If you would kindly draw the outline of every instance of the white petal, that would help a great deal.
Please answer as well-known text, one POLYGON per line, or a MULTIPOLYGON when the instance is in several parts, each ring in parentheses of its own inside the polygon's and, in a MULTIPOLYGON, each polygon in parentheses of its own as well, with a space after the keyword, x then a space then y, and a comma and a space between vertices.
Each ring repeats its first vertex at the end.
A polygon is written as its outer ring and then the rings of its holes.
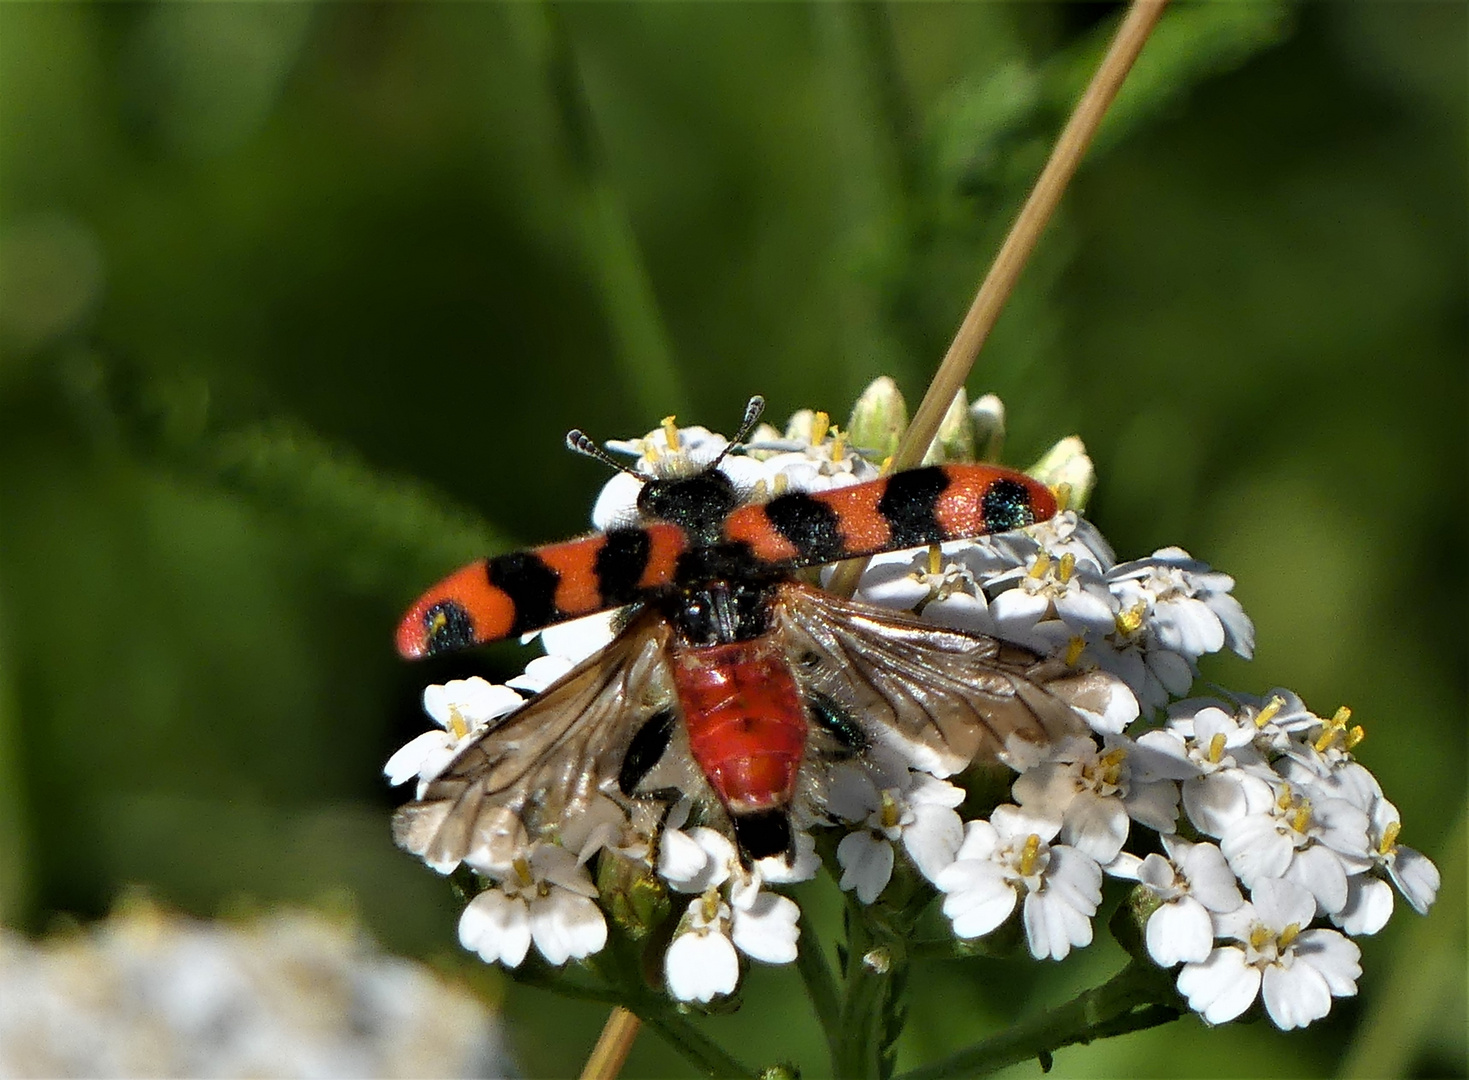
POLYGON ((1190 894, 1212 912, 1232 912, 1243 903, 1237 880, 1219 848, 1213 844, 1201 843, 1193 845, 1181 857, 1181 867, 1189 882, 1190 894))
POLYGON ((548 894, 533 901, 530 906, 530 929, 537 948, 551 965, 559 965, 572 958, 581 958, 601 950, 607 940, 607 927, 603 914, 592 900, 560 888, 552 888, 548 894))
POLYGON ((1305 888, 1293 882, 1277 879, 1267 878, 1257 881, 1251 888, 1251 900, 1256 916, 1268 927, 1278 932, 1291 925, 1302 927, 1308 926, 1316 914, 1316 898, 1305 888))
POLYGON ((508 680, 506 686, 530 691, 539 694, 571 670, 574 664, 568 657, 547 655, 534 658, 527 663, 523 673, 508 680))
POLYGON ((1425 856, 1413 849, 1400 845, 1394 858, 1389 867, 1389 874, 1408 902, 1420 914, 1425 914, 1434 901, 1441 884, 1441 875, 1435 864, 1425 856))
POLYGON ((796 857, 789 863, 783 854, 756 860, 755 868, 763 882, 774 884, 783 884, 803 882, 813 879, 821 868, 821 862, 816 850, 814 837, 809 832, 798 832, 795 837, 796 857))
POLYGON ((1088 918, 1094 915, 1101 899, 1102 872, 1100 867, 1089 855, 1065 845, 1056 845, 1050 848, 1051 859, 1047 872, 1044 892, 1059 898, 1088 918))
POLYGON ((1022 838, 1035 834, 1042 842, 1050 843, 1061 830, 1062 822, 1059 813, 1040 812, 1008 804, 1001 804, 991 813, 990 821, 1000 836, 1007 838, 1022 838))
POLYGON ((1006 882, 1000 869, 992 863, 962 862, 953 864, 939 875, 940 887, 949 892, 943 903, 943 913, 951 919, 955 935, 962 938, 974 938, 988 933, 1005 921, 1014 909, 1017 898, 1015 890, 1006 882))
POLYGON ((1368 875, 1358 875, 1348 879, 1347 900, 1343 908, 1332 916, 1332 920, 1348 934, 1355 936, 1372 935, 1381 930, 1388 922, 1394 909, 1393 888, 1386 882, 1368 875))
POLYGON ((393 754, 384 767, 384 773, 390 785, 396 786, 416 777, 425 763, 436 753, 442 753, 454 740, 443 730, 431 730, 420 734, 393 754))
POLYGON ((855 764, 842 764, 832 770, 826 796, 826 810, 839 819, 854 823, 861 822, 882 805, 881 795, 875 783, 866 770, 855 764))
POLYGON ((1127 838, 1130 824, 1128 814, 1120 798, 1100 797, 1089 791, 1079 793, 1066 809, 1061 837, 1069 845, 1078 849, 1100 863, 1110 862, 1120 851, 1127 838))
POLYGON ((1185 965, 1180 972, 1177 984, 1179 992, 1187 998, 1189 1007, 1200 1014, 1209 1024, 1220 1024, 1236 1018, 1249 1008, 1259 991, 1262 976, 1258 969, 1246 963, 1244 953, 1235 947, 1221 947, 1213 950, 1205 961, 1185 965))
POLYGON ((856 890, 857 897, 862 903, 871 904, 886 886, 890 879, 894 863, 894 854, 891 844, 875 837, 870 831, 863 830, 846 835, 838 845, 837 858, 843 870, 839 885, 842 890, 856 890))
POLYGON ((1306 963, 1317 969, 1325 980, 1332 996, 1342 997, 1356 994, 1356 980, 1361 977, 1360 950, 1356 944, 1335 931, 1325 930, 1308 930, 1300 935, 1293 944, 1297 966, 1306 963))
POLYGON ((957 591, 929 603, 923 610, 923 618, 940 626, 976 633, 993 635, 996 629, 995 622, 983 597, 957 591))
POLYGON ((1162 833, 1172 833, 1176 827, 1179 805, 1179 790, 1177 784, 1169 780, 1148 783, 1134 781, 1127 796, 1123 801, 1128 816, 1139 823, 1162 833))
POLYGON ((1320 972, 1307 963, 1295 963, 1288 968, 1273 963, 1264 971, 1262 992, 1266 1009, 1273 1022, 1282 1030, 1303 1027, 1327 1015, 1330 1009, 1331 996, 1326 981, 1320 972))
POLYGON ((722 934, 689 932, 677 936, 665 954, 665 976, 670 992, 679 1000, 707 1002, 717 996, 731 994, 738 984, 738 957, 731 940, 722 934))
POLYGON ((1312 845, 1296 852, 1290 866, 1282 876, 1305 887, 1316 897, 1318 913, 1331 914, 1340 911, 1347 902, 1347 876, 1339 856, 1328 848, 1318 845, 1312 845))
POLYGON ((1273 818, 1263 814, 1253 814, 1240 819, 1228 828, 1221 840, 1220 847, 1230 867, 1242 881, 1251 886, 1261 878, 1277 878, 1284 875, 1293 860, 1294 849, 1290 840, 1277 831, 1273 818))
POLYGON ((1072 946, 1085 946, 1092 941, 1092 929, 1089 917, 1075 908, 1052 889, 1041 892, 1027 894, 1023 908, 1023 919, 1030 951, 1036 959, 1049 958, 1059 960, 1068 955, 1072 946))
POLYGON ((1137 739, 1135 748, 1129 758, 1130 771, 1135 781, 1148 782, 1160 779, 1184 780, 1199 776, 1199 767, 1189 760, 1185 739, 1176 732, 1165 730, 1155 730, 1140 735, 1137 739))
POLYGON ((1050 760, 1020 774, 1012 786, 1012 796, 1019 805, 1040 813, 1051 815, 1062 815, 1076 796, 1079 789, 1075 766, 1050 760))
POLYGON ((628 524, 637 518, 636 502, 644 484, 644 479, 633 474, 618 472, 606 483, 595 501, 592 513, 592 522, 597 529, 605 530, 615 526, 628 524))
POLYGON ((998 831, 989 821, 974 820, 966 823, 964 839, 956 855, 956 860, 986 860, 998 849, 998 831))
POLYGON ((513 969, 524 959, 532 938, 529 913, 524 900, 509 897, 497 889, 489 889, 478 894, 466 907, 459 920, 458 933, 461 944, 468 950, 476 952, 488 963, 500 962, 513 969))
POLYGON ((946 806, 933 804, 921 804, 913 807, 914 821, 903 830, 902 841, 909 858, 924 877, 932 881, 942 869, 953 862, 964 837, 964 826, 958 814, 946 806))
POLYGON ((1248 806, 1247 793, 1237 770, 1231 770, 1185 780, 1182 790, 1183 804, 1189 819, 1201 833, 1216 837, 1222 836, 1233 823, 1246 815, 1248 806))
MULTIPOLYGON (((1311 815, 1314 822, 1321 827, 1321 843, 1342 854, 1366 860, 1369 850, 1367 834, 1368 818, 1362 810, 1345 799, 1328 798, 1316 800, 1313 804, 1311 815)), ((1364 870, 1368 867, 1365 860, 1359 869, 1364 870)))
POLYGON ((1187 693, 1192 685, 1194 677, 1193 669, 1186 658, 1178 653, 1162 649, 1154 649, 1149 651, 1146 658, 1149 669, 1169 693, 1175 696, 1180 696, 1187 693))
POLYGON ((716 872, 708 853, 688 834, 676 829, 665 829, 659 842, 659 858, 658 873, 675 889, 682 892, 699 893, 709 887, 716 872))
POLYGON ((1212 923, 1209 913, 1202 904, 1190 897, 1184 897, 1175 902, 1164 904, 1154 911, 1146 926, 1145 939, 1148 953, 1159 966, 1166 968, 1181 962, 1200 962, 1206 960, 1211 951, 1214 938, 1212 923))
POLYGON ((1166 648, 1195 657, 1219 651, 1224 645, 1225 633, 1219 619, 1207 605, 1196 599, 1180 597, 1158 605, 1158 617, 1154 624, 1161 644, 1166 648))
POLYGON ((750 906, 735 909, 731 925, 733 941, 740 951, 754 959, 773 964, 789 963, 795 960, 797 953, 799 906, 791 899, 769 892, 761 892, 750 906))
POLYGON ((1002 634, 1008 635, 1030 629, 1045 614, 1050 602, 1045 596, 1030 593, 1023 587, 1004 590, 989 603, 989 614, 1002 634))
POLYGON ((549 655, 560 656, 578 663, 599 651, 612 641, 615 636, 614 627, 621 614, 621 608, 610 611, 601 612, 546 628, 540 632, 541 643, 549 655))

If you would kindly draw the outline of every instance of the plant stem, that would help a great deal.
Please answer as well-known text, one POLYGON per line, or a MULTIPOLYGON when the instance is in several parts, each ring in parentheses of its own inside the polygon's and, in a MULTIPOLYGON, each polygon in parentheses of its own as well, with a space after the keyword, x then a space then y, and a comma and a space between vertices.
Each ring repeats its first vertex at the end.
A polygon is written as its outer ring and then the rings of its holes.
POLYGON ((582 1071, 580 1080, 615 1080, 622 1068, 631 1049, 642 1022, 636 1014, 618 1005, 612 1010, 600 1036, 582 1071))
POLYGON ((1071 1001, 947 1057, 902 1074, 896 1080, 950 1080, 959 1076, 986 1076, 1004 1067, 1037 1057, 1046 1064, 1051 1054, 1063 1047, 1157 1026, 1178 1018, 1184 1011, 1177 999, 1167 972, 1136 960, 1103 985, 1081 993, 1071 1001))
POLYGON ((847 902, 847 942, 845 990, 832 1058, 834 1075, 842 1080, 883 1080, 891 1074, 889 1050, 902 1026, 894 1008, 908 963, 902 928, 912 922, 905 910, 897 909, 893 925, 880 921, 875 910, 849 895, 847 902))
POLYGON ((821 943, 810 928, 808 921, 802 920, 796 963, 816 1015, 826 1037, 831 1058, 835 1062, 840 1042, 841 1000, 835 977, 828 962, 821 943))
POLYGON ((690 1062, 711 1077, 753 1080, 757 1074, 728 1054, 724 1050, 664 1004, 654 1004, 650 1001, 640 1003, 636 1011, 645 1024, 653 1028, 676 1050, 690 1062))

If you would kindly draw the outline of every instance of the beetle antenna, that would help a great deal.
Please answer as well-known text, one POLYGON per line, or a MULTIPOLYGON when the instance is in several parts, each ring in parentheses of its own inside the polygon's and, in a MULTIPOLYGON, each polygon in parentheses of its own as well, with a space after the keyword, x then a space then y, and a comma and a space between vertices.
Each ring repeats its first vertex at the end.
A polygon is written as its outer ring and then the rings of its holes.
POLYGON ((572 451, 593 459, 617 471, 627 473, 641 479, 646 479, 634 469, 614 459, 580 429, 573 429, 566 434, 566 447, 572 451))
POLYGON ((707 468, 715 468, 731 450, 742 444, 760 418, 765 408, 765 399, 760 395, 753 395, 747 404, 742 421, 734 437, 707 468))

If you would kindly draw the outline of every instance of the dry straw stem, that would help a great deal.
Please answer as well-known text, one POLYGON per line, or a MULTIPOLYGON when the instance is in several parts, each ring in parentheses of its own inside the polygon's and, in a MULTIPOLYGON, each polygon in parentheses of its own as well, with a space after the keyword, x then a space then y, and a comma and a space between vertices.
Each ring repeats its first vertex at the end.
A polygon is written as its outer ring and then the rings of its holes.
POLYGON ((641 1025, 640 1019, 632 1012, 618 1005, 613 1009, 596 1044, 581 1073, 581 1080, 615 1080, 619 1073, 630 1051, 641 1025))
MULTIPOLYGON (((1102 119, 1162 13, 1167 0, 1134 0, 1101 62, 1063 130, 1052 153, 994 261, 894 455, 890 467, 894 469, 915 465, 924 456, 956 394, 963 386, 982 347, 1102 119)), ((636 1015, 618 1006, 612 1012, 581 1075, 582 1080, 615 1080, 641 1025, 636 1015)), ((856 560, 840 566, 830 586, 831 591, 852 595, 866 560, 856 560)))
MULTIPOLYGON (((1162 13, 1167 0, 1133 0, 1101 62, 1072 113, 1049 158, 991 266, 888 466, 893 470, 915 466, 926 453, 956 395, 962 389, 983 346, 1103 118, 1162 13)), ((828 587, 831 591, 851 596, 868 561, 863 558, 839 566, 828 587)))

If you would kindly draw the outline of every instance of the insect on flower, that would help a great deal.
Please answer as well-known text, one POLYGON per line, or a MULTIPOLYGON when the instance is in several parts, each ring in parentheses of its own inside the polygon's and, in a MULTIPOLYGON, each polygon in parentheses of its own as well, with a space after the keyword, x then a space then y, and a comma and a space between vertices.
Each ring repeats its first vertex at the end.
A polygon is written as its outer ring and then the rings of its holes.
MULTIPOLYGON (((706 465, 673 461, 664 475, 641 477, 634 520, 582 538, 481 560, 444 579, 416 601, 397 628, 397 650, 414 659, 518 635, 588 614, 626 607, 617 637, 524 705, 469 738, 394 820, 397 842, 438 868, 508 864, 528 839, 579 845, 589 833, 588 816, 691 796, 706 822, 733 837, 744 861, 794 853, 796 805, 820 807, 826 764, 880 750, 944 777, 978 760, 1007 760, 1085 727, 1074 708, 1110 692, 1107 679, 986 636, 941 628, 912 616, 840 598, 799 580, 796 571, 838 560, 1022 528, 1055 515, 1057 501, 1046 485, 1015 471, 984 465, 935 465, 816 493, 787 492, 760 502, 718 467, 754 427, 764 406, 755 396, 733 441, 706 465)), ((631 474, 578 430, 566 436, 570 448, 631 474)))

